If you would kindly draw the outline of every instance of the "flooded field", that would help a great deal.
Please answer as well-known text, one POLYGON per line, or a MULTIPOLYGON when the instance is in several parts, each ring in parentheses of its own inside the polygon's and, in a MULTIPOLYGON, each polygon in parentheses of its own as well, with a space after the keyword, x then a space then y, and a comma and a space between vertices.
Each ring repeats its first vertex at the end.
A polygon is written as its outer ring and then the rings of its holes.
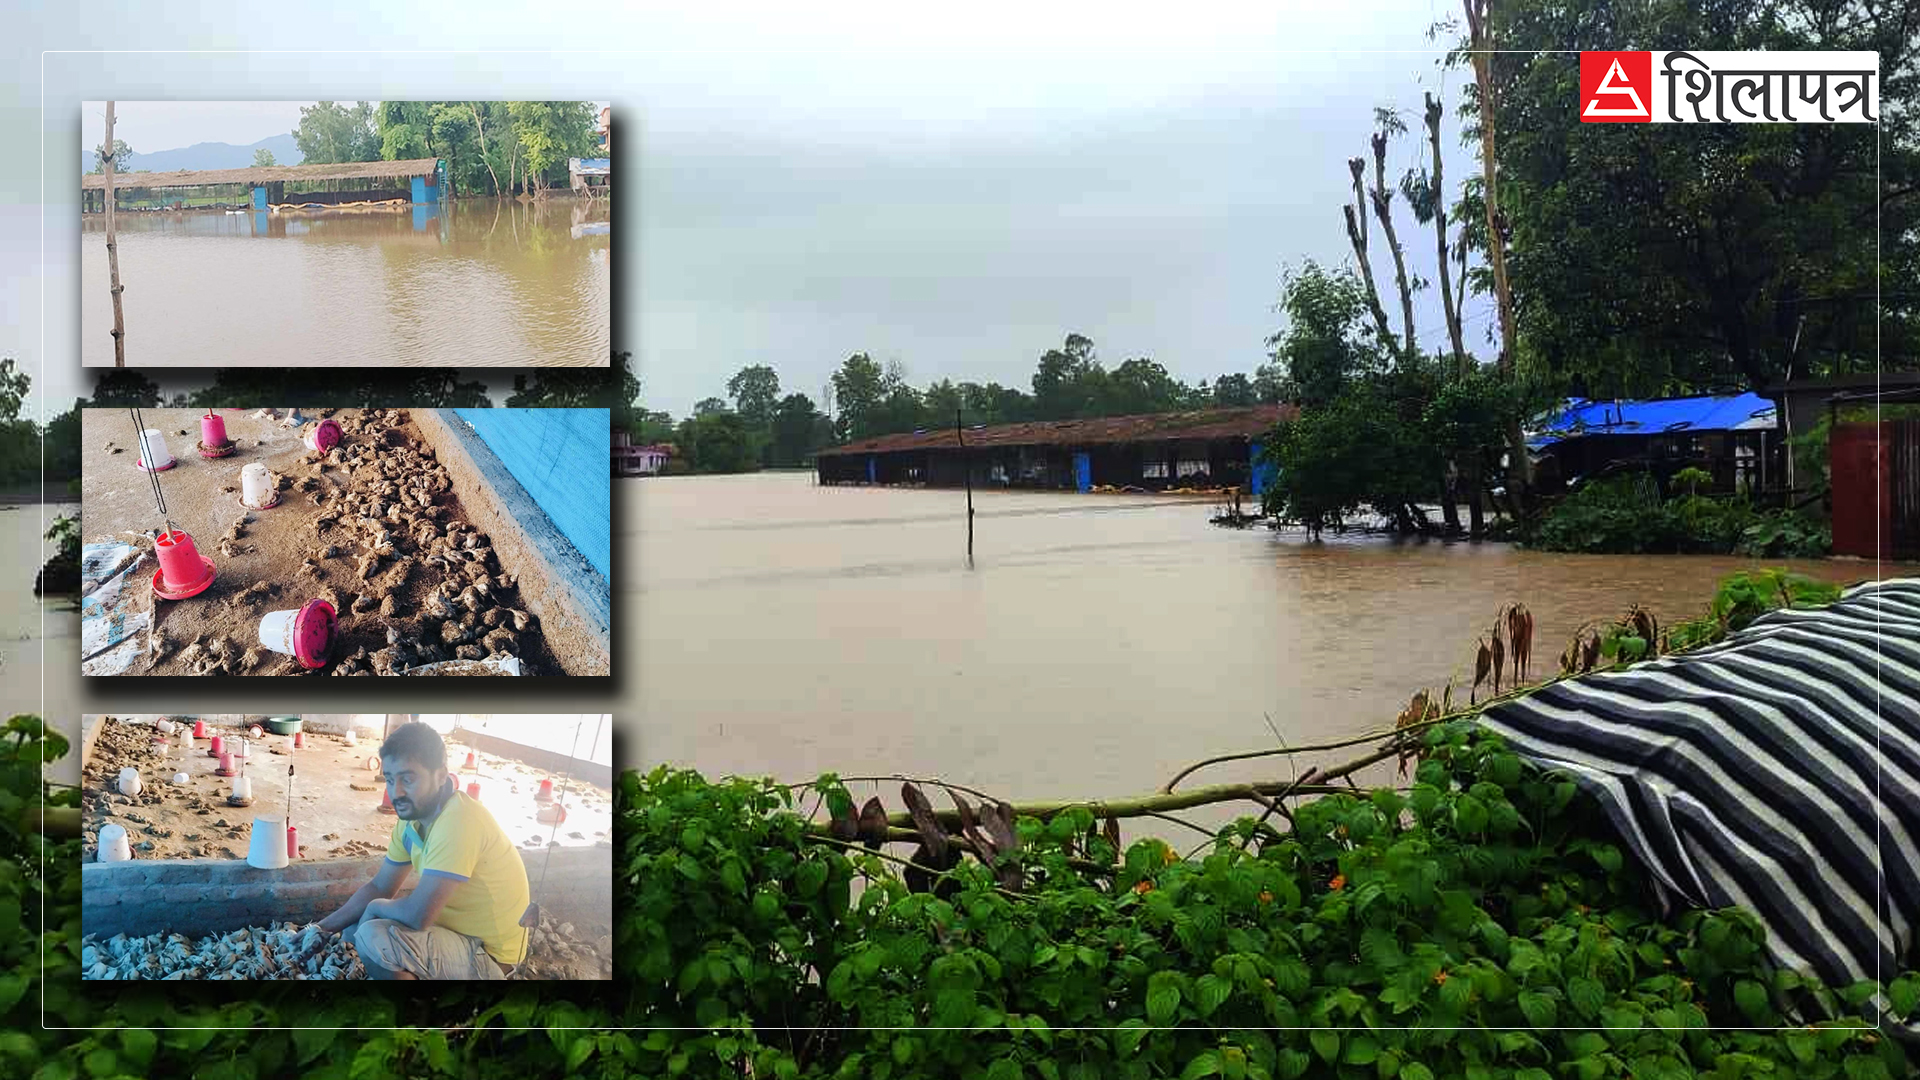
MULTIPOLYGON (((200 211, 129 213, 117 215, 128 367, 413 366, 461 367, 607 366, 610 354, 610 201, 558 198, 542 202, 478 198, 415 207, 278 212, 200 211)), ((82 224, 82 358, 86 366, 114 365, 104 215, 88 214, 82 224)))
MULTIPOLYGON (((43 538, 53 519, 79 513, 78 503, 37 505, 0 504, 0 536, 18 556, 8 562, 8 579, 0 590, 0 719, 22 713, 42 714, 44 663, 64 673, 78 668, 79 618, 71 598, 39 599, 32 592, 35 575, 45 559, 55 553, 56 546, 43 538)), ((73 680, 58 676, 46 683, 44 719, 77 746, 79 725, 73 680)))
MULTIPOLYGON (((639 742, 647 763, 687 764, 711 776, 733 773, 805 780, 830 769, 848 777, 902 772, 972 784, 1009 799, 1114 797, 1148 793, 1203 756, 1275 746, 1269 722, 1294 746, 1387 728, 1415 689, 1470 682, 1474 642, 1504 602, 1523 601, 1536 617, 1535 673, 1551 668, 1569 636, 1587 619, 1615 618, 1639 602, 1667 621, 1698 615, 1723 575, 1752 564, 1735 558, 1574 556, 1522 551, 1509 546, 1330 539, 1314 545, 1297 533, 1222 530, 1206 523, 1215 508, 1205 500, 1039 493, 976 493, 976 567, 966 569, 964 495, 956 491, 813 487, 808 475, 784 475, 619 481, 626 597, 639 631, 626 659, 638 665, 639 742)), ((1288 765, 1269 761, 1206 770, 1197 783, 1291 776, 1288 765)), ((1869 562, 1787 563, 1819 577, 1850 583, 1874 575, 1869 562)), ((1302 761, 1349 761, 1353 750, 1302 761)))

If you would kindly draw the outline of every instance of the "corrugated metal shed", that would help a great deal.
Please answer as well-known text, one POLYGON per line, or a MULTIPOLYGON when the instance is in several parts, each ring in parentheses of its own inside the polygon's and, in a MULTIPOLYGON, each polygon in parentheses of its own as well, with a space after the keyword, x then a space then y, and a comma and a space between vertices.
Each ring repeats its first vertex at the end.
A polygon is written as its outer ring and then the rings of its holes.
MULTIPOLYGON (((233 184, 254 185, 276 182, 351 179, 375 179, 432 176, 436 174, 438 158, 289 166, 267 166, 218 170, 183 170, 168 172, 116 172, 115 189, 192 187, 233 184)), ((105 190, 105 174, 82 175, 82 190, 105 190)))
MULTIPOLYGON (((964 432, 967 448, 1002 446, 1074 446, 1169 440, 1207 440, 1236 437, 1254 438, 1264 434, 1280 422, 1298 416, 1296 405, 1262 405, 1242 408, 1218 409, 1080 420, 1031 422, 978 427, 964 432)), ((883 453, 909 450, 958 449, 958 440, 952 427, 921 432, 891 434, 819 451, 819 456, 883 453)))

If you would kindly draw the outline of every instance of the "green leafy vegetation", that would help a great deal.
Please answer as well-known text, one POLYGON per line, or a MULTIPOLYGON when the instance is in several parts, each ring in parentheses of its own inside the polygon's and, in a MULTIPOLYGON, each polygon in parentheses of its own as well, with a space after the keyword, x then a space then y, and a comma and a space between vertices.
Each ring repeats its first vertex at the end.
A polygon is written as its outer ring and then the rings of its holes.
POLYGON ((1661 553, 1702 553, 1737 554, 1755 557, 1818 558, 1831 551, 1831 531, 1824 521, 1808 511, 1759 509, 1741 495, 1699 495, 1690 491, 1706 475, 1699 470, 1683 470, 1674 477, 1674 490, 1688 492, 1663 499, 1651 476, 1628 474, 1587 482, 1547 509, 1524 537, 1529 546, 1552 551, 1624 554, 1661 553))
POLYGON ((597 129, 598 115, 590 101, 395 101, 344 103, 322 101, 301 109, 301 121, 293 134, 305 165, 437 157, 446 160, 448 180, 456 196, 516 194, 537 195, 568 182, 568 158, 602 156, 597 129))
MULTIPOLYGON (((377 986, 348 997, 300 984, 258 984, 238 1001, 207 984, 117 987, 111 996, 80 992, 78 791, 43 786, 39 769, 68 748, 32 718, 15 718, 0 741, 0 845, 0 925, 21 929, 0 941, 0 1068, 19 1076, 397 1077, 686 1076, 861 1077, 1329 1077, 1904 1077, 1915 1065, 1861 1017, 1867 1000, 1881 992, 1897 1016, 1920 1016, 1920 974, 1905 971, 1885 983, 1825 988, 1764 962, 1762 928, 1742 910, 1690 911, 1664 921, 1644 906, 1651 887, 1571 781, 1533 767, 1467 718, 1442 721, 1417 734, 1424 756, 1406 787, 1331 793, 1294 806, 1286 824, 1244 817, 1189 853, 1147 836, 1121 846, 1088 806, 1014 819, 1020 848, 993 868, 971 859, 917 878, 890 855, 828 836, 806 804, 850 817, 854 794, 832 774, 796 789, 765 779, 710 780, 676 767, 624 773, 616 784, 618 965, 613 985, 447 986, 425 996, 377 986), (74 837, 50 837, 34 826, 43 807, 71 808, 74 837), (1810 1002, 1833 1011, 1836 1021, 1795 1025, 1789 1011, 1810 1002), (70 1033, 40 1028, 41 993, 48 1025, 104 1028, 70 1033)), ((1777 606, 1830 603, 1834 587, 1774 571, 1731 577, 1703 616, 1668 633, 1705 643, 1777 606)))

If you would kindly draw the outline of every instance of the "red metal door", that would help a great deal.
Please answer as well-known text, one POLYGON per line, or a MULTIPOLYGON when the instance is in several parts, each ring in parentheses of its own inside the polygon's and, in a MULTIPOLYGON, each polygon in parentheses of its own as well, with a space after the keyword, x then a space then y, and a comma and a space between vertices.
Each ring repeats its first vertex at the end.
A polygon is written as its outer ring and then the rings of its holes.
POLYGON ((1829 445, 1832 486, 1832 532, 1834 553, 1870 559, 1881 557, 1890 536, 1893 505, 1889 451, 1890 425, 1858 423, 1834 425, 1829 445))

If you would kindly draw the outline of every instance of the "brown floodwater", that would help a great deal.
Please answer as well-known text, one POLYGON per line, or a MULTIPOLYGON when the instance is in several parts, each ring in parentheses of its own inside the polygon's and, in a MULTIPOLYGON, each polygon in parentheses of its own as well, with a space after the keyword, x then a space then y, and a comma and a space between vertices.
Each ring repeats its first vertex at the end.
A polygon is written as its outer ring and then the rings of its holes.
POLYGON ((79 646, 79 616, 71 598, 40 599, 31 589, 40 566, 57 551, 57 546, 43 537, 58 517, 78 515, 78 504, 0 504, 0 540, 11 557, 3 560, 7 577, 0 585, 0 722, 16 714, 41 714, 48 724, 73 741, 78 739, 78 711, 67 679, 42 679, 48 664, 77 671, 79 646))
MULTIPOLYGON (((635 719, 642 764, 676 763, 713 775, 770 775, 796 782, 821 774, 937 776, 1017 800, 1113 797, 1150 793, 1197 758, 1276 745, 1271 725, 1293 746, 1388 728, 1415 690, 1470 678, 1474 643, 1504 603, 1522 601, 1535 616, 1534 672, 1550 675, 1567 640, 1586 620, 1615 618, 1637 602, 1666 622, 1700 614, 1722 576, 1745 567, 1782 565, 1845 584, 1874 576, 1871 562, 1752 562, 1736 558, 1579 556, 1525 551, 1507 545, 1348 539, 1311 543, 1299 533, 1214 528, 1208 500, 1042 493, 976 492, 975 566, 968 570, 963 492, 814 486, 805 474, 620 481, 624 593, 638 627, 635 719)), ((1289 765, 1271 762, 1207 769, 1185 784, 1292 777, 1289 765)), ((1326 765, 1358 756, 1345 750, 1304 759, 1326 765)), ((898 810, 897 783, 877 789, 898 810)))
MULTIPOLYGON (((462 367, 607 366, 610 358, 610 201, 561 198, 535 203, 498 199, 471 199, 430 206, 267 213, 208 211, 122 213, 116 216, 129 367, 414 366, 462 367)), ((82 358, 86 366, 113 366, 112 313, 103 215, 88 214, 82 224, 82 358)))

